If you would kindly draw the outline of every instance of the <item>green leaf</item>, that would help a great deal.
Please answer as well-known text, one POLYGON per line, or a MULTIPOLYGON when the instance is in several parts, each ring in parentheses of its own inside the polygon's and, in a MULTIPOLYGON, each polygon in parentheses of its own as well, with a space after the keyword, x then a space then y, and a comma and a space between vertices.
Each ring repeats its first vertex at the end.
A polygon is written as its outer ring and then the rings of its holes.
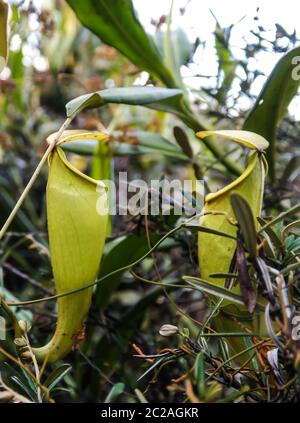
POLYGON ((129 131, 123 136, 121 136, 122 142, 118 144, 114 150, 114 154, 118 155, 133 154, 145 154, 152 153, 179 159, 182 160, 186 160, 185 156, 177 146, 169 141, 158 133, 154 133, 143 131, 129 131), (126 142, 132 142, 133 140, 133 144, 126 144, 126 142))
MULTIPOLYGON (((190 276, 183 276, 183 279, 189 284, 194 287, 203 291, 208 294, 215 296, 215 297, 227 300, 235 304, 244 305, 244 302, 241 295, 236 294, 228 289, 218 286, 213 286, 210 282, 196 277, 190 276)), ((256 309, 261 311, 265 309, 263 306, 257 303, 256 309)))
POLYGON ((287 112, 287 109, 291 101, 298 91, 300 80, 300 76, 296 72, 299 67, 299 62, 296 58, 300 56, 300 46, 289 52, 280 59, 269 76, 253 107, 244 124, 244 129, 258 133, 267 139, 270 143, 270 147, 267 152, 267 157, 270 170, 270 177, 274 180, 275 154, 275 145, 276 129, 279 124, 287 112))
POLYGON ((7 31, 8 9, 8 5, 2 0, 0 0, 0 73, 1 73, 5 66, 7 61, 7 31))
POLYGON ((289 224, 282 230, 282 234, 281 235, 283 240, 287 237, 290 232, 299 236, 300 234, 299 230, 300 228, 300 220, 297 220, 289 224))
POLYGON ((43 384, 44 386, 48 387, 48 390, 51 391, 67 374, 71 371, 72 367, 68 364, 62 364, 56 368, 50 373, 46 379, 43 384))
POLYGON ((256 305, 256 293, 252 282, 249 274, 249 270, 247 265, 247 261, 245 253, 244 246, 241 239, 239 237, 237 242, 236 257, 236 266, 238 274, 238 278, 240 289, 241 295, 246 306, 249 312, 249 313, 253 313, 256 305))
POLYGON ((236 237, 232 235, 222 231, 220 231, 216 229, 203 226, 199 224, 188 223, 183 226, 186 228, 193 231, 202 232, 210 234, 215 235, 222 237, 229 238, 234 240, 238 239, 236 237))
MULTIPOLYGON (((119 268, 127 265, 128 263, 136 260, 143 256, 149 249, 145 234, 136 235, 132 234, 118 240, 104 257, 101 267, 101 270, 98 276, 99 278, 119 268)), ((121 281, 121 278, 125 271, 123 270, 107 278, 97 285, 95 296, 95 302, 97 307, 105 308, 108 304, 112 294, 117 288, 121 281)), ((158 240, 158 237, 152 241, 158 240)))
POLYGON ((105 403, 110 403, 124 392, 125 387, 124 383, 116 383, 111 389, 106 398, 104 402, 105 403))
MULTIPOLYGON (((114 156, 121 156, 147 154, 158 154, 182 160, 186 160, 185 156, 178 147, 159 134, 143 131, 126 131, 126 133, 116 132, 112 132, 110 143, 112 152, 114 156)), ((98 144, 98 141, 93 139, 86 139, 71 141, 63 145, 62 148, 67 151, 83 155, 93 155, 98 144)))
POLYGON ((181 149, 186 156, 191 160, 193 159, 194 154, 187 135, 185 131, 181 128, 177 126, 175 126, 173 130, 173 133, 176 140, 181 149))
POLYGON ((136 388, 134 391, 140 403, 148 403, 148 402, 144 395, 140 390, 136 388))
POLYGON ((36 401, 36 391, 32 391, 29 385, 17 376, 12 376, 11 378, 11 382, 13 382, 16 386, 18 388, 22 391, 20 392, 24 394, 33 401, 36 401))
POLYGON ((175 83, 172 74, 163 64, 163 60, 157 47, 151 38, 146 34, 135 13, 131 0, 115 0, 111 1, 103 0, 87 0, 83 1, 71 0, 66 0, 72 8, 83 25, 89 29, 100 38, 103 42, 116 48, 123 54, 133 63, 141 69, 160 79, 167 86, 174 87, 175 83))
POLYGON ((215 274, 210 274, 209 276, 214 278, 229 279, 237 279, 238 275, 235 273, 213 273, 215 274))
POLYGON ((83 110, 89 108, 94 108, 104 106, 105 104, 112 103, 134 105, 140 105, 161 110, 175 113, 180 111, 180 105, 182 98, 182 91, 178 89, 173 89, 145 86, 134 86, 130 87, 124 87, 107 89, 100 91, 80 96, 67 103, 66 108, 67 116, 70 116, 83 110))
POLYGON ((252 211, 248 203, 242 196, 237 193, 232 193, 230 199, 232 208, 239 224, 240 228, 246 247, 248 251, 252 257, 256 257, 257 253, 256 245, 257 237, 254 219, 252 211))
POLYGON ((205 367, 204 354, 205 353, 202 352, 198 353, 195 362, 195 378, 197 383, 198 393, 200 399, 203 400, 205 396, 206 385, 205 378, 206 380, 205 371, 205 367))
MULTIPOLYGON (((279 235, 269 226, 264 229, 264 236, 267 241, 269 237, 269 243, 273 243, 272 244, 271 248, 273 252, 274 250, 274 246, 282 252, 284 247, 279 235)), ((260 217, 256 218, 261 226, 265 226, 268 222, 264 218, 260 217)))

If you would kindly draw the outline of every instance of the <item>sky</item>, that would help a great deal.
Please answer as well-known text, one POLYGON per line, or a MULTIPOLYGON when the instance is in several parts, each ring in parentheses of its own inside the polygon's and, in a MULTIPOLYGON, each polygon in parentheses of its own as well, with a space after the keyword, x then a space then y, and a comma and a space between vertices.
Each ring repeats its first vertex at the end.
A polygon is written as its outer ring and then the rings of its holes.
MULTIPOLYGON (((214 28, 214 21, 208 9, 211 9, 219 21, 222 26, 228 26, 234 22, 239 21, 244 15, 253 16, 259 6, 263 24, 270 27, 274 26, 275 21, 279 23, 288 31, 293 31, 294 27, 300 30, 299 9, 299 0, 285 0, 284 2, 269 0, 191 0, 186 10, 185 16, 181 16, 175 11, 187 4, 187 0, 174 0, 174 18, 175 24, 180 24, 185 27, 194 27, 199 35, 205 35, 214 28)), ((151 17, 157 18, 162 14, 168 13, 170 8, 171 0, 133 0, 136 8, 142 21, 150 27, 151 17)))

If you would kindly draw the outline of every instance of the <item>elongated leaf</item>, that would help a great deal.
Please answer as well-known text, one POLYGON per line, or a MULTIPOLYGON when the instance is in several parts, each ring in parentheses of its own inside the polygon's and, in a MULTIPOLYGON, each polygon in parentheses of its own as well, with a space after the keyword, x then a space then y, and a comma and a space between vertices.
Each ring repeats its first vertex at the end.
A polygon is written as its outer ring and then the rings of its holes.
POLYGON ((236 256, 237 269, 239 277, 239 280, 241 295, 246 306, 249 312, 253 313, 256 303, 256 295, 248 270, 245 252, 244 247, 242 241, 238 237, 236 256))
POLYGON ((199 353, 198 352, 195 363, 195 377, 197 384, 198 394, 200 399, 203 400, 205 396, 206 385, 205 381, 206 377, 205 372, 205 368, 204 353, 203 351, 199 353))
POLYGON ((112 88, 80 96, 68 102, 66 106, 67 116, 71 116, 73 114, 88 108, 93 108, 100 107, 108 103, 113 103, 133 105, 141 105, 160 110, 170 111, 175 113, 179 107, 175 103, 179 104, 182 98, 182 91, 178 89, 173 89, 145 86, 146 87, 138 86, 129 87, 112 88))
POLYGON ((267 266, 265 262, 261 257, 257 257, 256 259, 258 274, 259 272, 262 281, 264 282, 266 291, 267 291, 270 296, 274 294, 274 290, 269 273, 267 266))
POLYGON ((113 402, 116 398, 122 394, 125 388, 125 387, 124 383, 116 383, 111 389, 106 398, 104 402, 105 403, 109 403, 113 402))
POLYGON ((116 48, 128 58, 133 63, 140 68, 157 77, 168 86, 174 86, 174 79, 170 71, 164 66, 163 61, 158 49, 151 38, 147 35, 137 18, 131 0, 115 0, 111 1, 103 0, 87 0, 83 1, 71 0, 66 0, 73 9, 81 23, 93 32, 104 42, 116 48))
MULTIPOLYGON (((218 286, 212 286, 210 282, 196 277, 190 276, 183 276, 183 279, 191 285, 201 289, 205 292, 214 296, 215 297, 224 299, 238 305, 244 305, 244 301, 240 295, 234 293, 228 289, 218 286)), ((257 309, 262 310, 264 309, 262 305, 257 304, 257 309)))
POLYGON ((0 73, 1 73, 5 66, 7 61, 7 29, 8 9, 8 5, 2 0, 0 0, 0 73))
MULTIPOLYGON (((114 156, 149 154, 149 153, 162 155, 183 160, 187 160, 185 156, 178 147, 160 135, 156 133, 141 131, 127 131, 126 133, 114 132, 110 135, 110 143, 112 146, 112 151, 114 156)), ((65 151, 68 151, 83 155, 93 155, 99 142, 91 137, 65 143, 62 147, 65 151)))
MULTIPOLYGON (((82 288, 95 281, 101 258, 105 239, 107 219, 107 207, 105 186, 102 181, 97 181, 81 173, 68 162, 59 144, 54 150, 49 161, 49 174, 47 188, 47 204, 48 226, 52 266, 57 294, 61 294, 78 288, 82 288)), ((83 321, 89 309, 93 289, 90 288, 72 295, 58 298, 58 319, 56 329, 53 338, 43 347, 32 350, 40 361, 47 359, 52 362, 60 359, 68 353, 76 343, 82 329, 83 321)), ((65 142, 68 137, 64 133, 59 143, 65 142)))
POLYGON ((231 205, 238 222, 248 251, 252 257, 256 257, 257 253, 256 247, 257 241, 256 243, 257 237, 255 223, 251 208, 246 200, 242 196, 237 193, 233 193, 231 196, 231 205))
POLYGON ((281 235, 283 240, 287 237, 289 233, 297 234, 299 237, 300 233, 300 220, 297 220, 289 224, 282 230, 282 234, 281 235))
POLYGON ((239 276, 235 273, 216 273, 214 274, 209 275, 214 278, 220 278, 225 279, 223 278, 235 279, 239 276))
MULTIPOLYGON (((117 155, 122 155, 127 153, 129 147, 132 147, 129 151, 133 154, 145 154, 149 153, 158 154, 183 160, 187 160, 185 156, 177 146, 169 141, 158 133, 154 133, 142 131, 129 131, 125 134, 124 138, 122 137, 123 142, 116 146, 115 150, 114 150, 117 155), (127 140, 132 145, 125 144, 127 140)), ((113 138, 116 135, 112 134, 113 138)))
POLYGON ((22 394, 24 394, 33 401, 36 401, 36 392, 32 392, 32 391, 28 385, 28 384, 18 377, 16 376, 12 376, 11 378, 11 382, 16 385, 16 387, 20 389, 22 394))
POLYGON ((190 223, 192 224, 186 224, 183 226, 190 230, 200 232, 204 232, 210 234, 216 235, 222 237, 229 238, 234 240, 238 239, 236 237, 232 235, 222 231, 216 230, 218 229, 211 228, 198 224, 194 224, 190 223))
POLYGON ((300 83, 299 65, 300 47, 297 47, 289 52, 280 59, 269 76, 253 107, 244 124, 244 129, 258 133, 267 139, 270 143, 270 147, 267 153, 267 157, 270 169, 270 176, 274 179, 275 153, 275 145, 276 129, 284 116, 291 101, 296 94, 300 83))
POLYGON ((189 159, 193 159, 194 154, 188 138, 184 130, 179 127, 175 126, 173 130, 173 133, 176 140, 178 144, 181 148, 183 152, 189 159))
MULTIPOLYGON (((283 250, 284 247, 282 241, 276 231, 271 228, 271 226, 269 226, 264 229, 265 235, 264 235, 267 240, 268 237, 271 243, 272 241, 272 246, 274 243, 274 246, 280 250, 283 250)), ((260 217, 258 217, 258 221, 262 227, 268 223, 264 218, 260 217)), ((274 248, 271 249, 274 250, 274 248)))
POLYGON ((54 369, 49 375, 46 379, 44 383, 44 386, 48 387, 49 391, 51 391, 67 374, 71 371, 72 367, 68 364, 62 364, 54 369))

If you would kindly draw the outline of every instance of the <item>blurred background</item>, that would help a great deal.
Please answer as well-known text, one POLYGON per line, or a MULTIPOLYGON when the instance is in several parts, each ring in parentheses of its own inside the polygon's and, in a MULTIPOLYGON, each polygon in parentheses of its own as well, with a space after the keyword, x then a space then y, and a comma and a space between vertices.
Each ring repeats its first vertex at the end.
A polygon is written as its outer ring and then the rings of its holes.
MULTIPOLYGON (((46 137, 57 130, 65 118, 65 104, 76 96, 106 88, 153 83, 148 73, 139 69, 115 49, 103 43, 77 20, 73 11, 63 0, 9 0, 11 8, 8 63, 0 77, 0 226, 4 222, 34 170, 46 147, 46 137)), ((174 45, 180 47, 181 61, 180 71, 194 111, 207 125, 220 129, 235 129, 240 128, 274 66, 284 54, 300 43, 300 25, 297 2, 292 0, 281 2, 268 1, 176 0, 134 0, 134 6, 143 25, 161 49, 169 12, 173 7, 171 28, 174 45)), ((162 369, 158 378, 137 380, 150 366, 133 356, 139 349, 153 355, 161 348, 177 344, 159 336, 159 328, 164 323, 176 324, 178 320, 195 333, 192 319, 201 321, 206 311, 200 292, 182 289, 167 296, 161 288, 148 286, 127 271, 108 281, 104 288, 97 288, 88 321, 87 341, 79 351, 71 354, 56 374, 64 376, 57 383, 60 388, 53 392, 56 401, 105 401, 115 386, 119 399, 136 402, 142 391, 149 401, 183 401, 189 386, 173 382, 192 367, 182 358, 176 364, 162 369)), ((114 173, 127 170, 131 178, 158 179, 165 175, 182 179, 191 177, 195 170, 177 143, 173 133, 174 126, 180 126, 189 140, 198 164, 199 175, 208 179, 212 191, 234 179, 194 136, 193 132, 172 115, 139 107, 110 105, 97 110, 86 111, 76 118, 73 127, 97 130, 107 127, 113 138, 114 173)), ((54 292, 47 237, 45 198, 47 171, 46 166, 0 246, 0 287, 10 301, 36 298, 54 292)), ((265 212, 283 211, 286 199, 289 205, 299 200, 299 174, 300 98, 296 94, 278 130, 276 181, 266 187, 265 212)), ((174 226, 173 219, 150 218, 149 223, 137 217, 118 218, 113 221, 113 229, 106 246, 103 273, 113 270, 142 255, 149 247, 148 230, 150 228, 152 244, 174 226)), ((149 257, 138 266, 138 273, 151 280, 156 277, 157 267, 167 280, 175 281, 184 273, 198 275, 196 236, 193 232, 174 236, 154 256, 149 257)), ((24 318, 34 326, 31 335, 33 344, 43 343, 55 326, 57 311, 53 304, 26 307, 15 310, 19 318, 24 318)), ((36 393, 24 375, 0 356, 6 378, 14 374, 14 388, 34 400, 36 393)), ((90 173, 93 151, 78 152, 82 155, 71 153, 70 159, 86 172, 90 173)), ((245 162, 245 153, 228 142, 224 147, 225 154, 233 154, 234 160, 245 162)), ((211 398, 225 398, 227 391, 217 385, 211 398)), ((6 341, 6 349, 13 351, 12 337, 6 341)))

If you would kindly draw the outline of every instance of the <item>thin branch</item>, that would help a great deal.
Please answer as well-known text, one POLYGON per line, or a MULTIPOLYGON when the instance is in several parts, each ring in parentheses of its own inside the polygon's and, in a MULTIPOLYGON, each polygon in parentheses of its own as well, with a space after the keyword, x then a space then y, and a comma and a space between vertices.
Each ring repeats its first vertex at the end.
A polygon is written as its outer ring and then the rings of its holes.
POLYGON ((31 189, 34 183, 38 177, 43 166, 47 160, 52 151, 55 147, 57 142, 62 134, 70 124, 73 119, 75 115, 66 119, 58 131, 54 139, 49 145, 47 149, 36 168, 33 174, 21 195, 7 219, 0 231, 0 240, 2 239, 13 220, 23 203, 31 189))

